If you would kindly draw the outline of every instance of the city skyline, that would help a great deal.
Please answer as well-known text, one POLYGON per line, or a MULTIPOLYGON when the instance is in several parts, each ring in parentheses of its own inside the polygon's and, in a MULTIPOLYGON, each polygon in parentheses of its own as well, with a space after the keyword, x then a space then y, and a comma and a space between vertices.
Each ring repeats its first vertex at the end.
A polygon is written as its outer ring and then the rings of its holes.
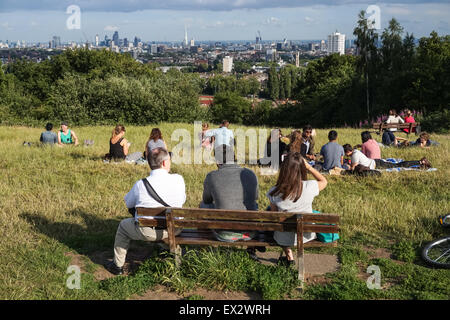
MULTIPOLYGON (((165 7, 158 6, 152 1, 135 1, 131 3, 139 3, 144 10, 139 10, 131 5, 128 9, 122 8, 117 1, 64 1, 54 2, 55 6, 50 6, 51 1, 44 1, 48 6, 38 6, 43 1, 34 1, 28 8, 23 1, 3 1, 0 5, 0 40, 39 42, 48 42, 55 35, 60 36, 62 42, 77 41, 87 41, 94 42, 97 34, 102 38, 106 35, 111 38, 116 30, 125 38, 132 39, 137 35, 142 41, 177 42, 185 42, 185 27, 187 27, 189 40, 194 38, 196 42, 207 41, 253 41, 260 30, 263 40, 313 40, 326 39, 329 34, 336 31, 347 35, 348 39, 353 38, 353 30, 356 25, 358 13, 368 7, 370 3, 362 1, 333 1, 346 4, 331 5, 331 1, 315 1, 320 5, 311 5, 311 1, 271 1, 260 1, 261 5, 257 9, 252 1, 241 0, 232 2, 227 8, 224 1, 194 1, 205 4, 203 11, 186 1, 169 1, 165 7), (81 11, 81 30, 67 30, 66 23, 69 16, 64 9, 70 4, 80 5, 81 11)), ((408 33, 412 33, 418 38, 429 35, 433 29, 442 35, 450 33, 449 21, 450 11, 450 4, 439 1, 401 1, 397 4, 377 3, 381 11, 381 29, 385 28, 392 17, 396 18, 408 33)))

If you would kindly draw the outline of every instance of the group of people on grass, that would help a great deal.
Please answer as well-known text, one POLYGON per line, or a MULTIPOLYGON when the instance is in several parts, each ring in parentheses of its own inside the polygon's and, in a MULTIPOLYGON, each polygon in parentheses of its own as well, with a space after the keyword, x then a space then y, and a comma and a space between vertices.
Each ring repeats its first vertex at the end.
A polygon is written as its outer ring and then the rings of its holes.
MULTIPOLYGON (((358 171, 357 167, 365 167, 369 169, 393 167, 392 164, 381 159, 381 153, 379 145, 366 130, 361 134, 362 144, 354 148, 349 144, 339 145, 337 141, 338 133, 332 129, 328 135, 329 142, 321 148, 320 154, 314 154, 314 129, 308 125, 302 131, 296 130, 291 134, 288 142, 278 128, 268 139, 266 150, 271 150, 272 138, 278 135, 280 152, 280 168, 276 184, 266 193, 270 206, 265 210, 313 213, 312 204, 314 199, 327 185, 327 180, 321 171, 337 168, 347 168, 346 172, 358 171), (310 164, 320 156, 324 157, 320 168, 310 164), (352 157, 348 163, 344 163, 344 156, 352 157), (308 180, 307 173, 312 175, 313 179, 308 180)), ((259 188, 257 175, 250 169, 242 167, 236 163, 234 149, 234 136, 228 121, 224 121, 218 129, 209 130, 208 126, 204 124, 200 138, 204 147, 213 149, 217 169, 208 173, 204 180, 202 200, 199 204, 199 208, 258 211, 259 188)), ((178 174, 170 174, 172 156, 163 140, 160 129, 154 128, 146 145, 145 156, 151 169, 150 176, 135 183, 124 199, 131 213, 135 207, 159 207, 163 206, 182 207, 186 200, 186 186, 183 177, 178 174), (146 183, 150 184, 154 194, 150 193, 146 183)), ((122 220, 117 229, 114 246, 114 259, 106 265, 107 269, 114 274, 122 274, 128 248, 131 240, 159 241, 169 237, 166 229, 155 227, 144 227, 139 225, 136 215, 131 218, 122 220)), ((280 257, 279 262, 287 266, 294 264, 292 248, 296 243, 296 233, 275 231, 273 235, 275 240, 283 249, 285 256, 280 257)), ((213 230, 216 240, 228 242, 251 240, 258 234, 254 231, 213 230)), ((424 158, 418 161, 405 161, 395 166, 402 166, 418 165, 426 168, 432 165, 424 158)), ((247 251, 251 258, 257 259, 256 250, 265 251, 264 247, 249 247, 247 251)), ((305 233, 303 241, 307 242, 316 238, 316 233, 305 233)), ((110 144, 120 144, 120 138, 116 138, 110 144)))
POLYGON ((68 123, 64 121, 61 124, 60 130, 56 133, 52 131, 53 129, 53 123, 47 123, 45 127, 46 131, 42 132, 40 138, 40 142, 44 145, 56 145, 61 146, 74 144, 72 145, 79 145, 79 141, 77 136, 74 131, 68 128, 68 123))

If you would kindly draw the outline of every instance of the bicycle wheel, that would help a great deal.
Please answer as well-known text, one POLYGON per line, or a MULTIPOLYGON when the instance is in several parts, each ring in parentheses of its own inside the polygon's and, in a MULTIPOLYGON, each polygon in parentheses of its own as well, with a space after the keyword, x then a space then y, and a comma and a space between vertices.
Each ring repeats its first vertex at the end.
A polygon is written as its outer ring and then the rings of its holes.
POLYGON ((422 253, 422 257, 425 261, 425 262, 431 266, 439 268, 446 268, 450 269, 450 235, 433 241, 428 244, 423 248, 422 253))

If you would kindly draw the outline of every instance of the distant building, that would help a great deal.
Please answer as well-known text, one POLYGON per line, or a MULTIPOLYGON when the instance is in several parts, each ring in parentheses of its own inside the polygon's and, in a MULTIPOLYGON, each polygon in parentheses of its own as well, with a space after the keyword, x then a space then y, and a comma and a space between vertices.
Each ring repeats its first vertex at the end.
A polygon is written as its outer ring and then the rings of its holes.
POLYGON ((223 57, 223 72, 228 72, 229 74, 232 70, 233 66, 233 58, 228 56, 227 55, 224 59, 223 57))
POLYGON ((295 64, 297 68, 300 66, 299 57, 299 52, 296 52, 295 59, 295 64))
POLYGON ((337 32, 336 32, 331 35, 328 36, 328 50, 327 50, 329 54, 338 53, 341 55, 345 55, 345 35, 337 32))
POLYGON ((322 40, 320 46, 320 51, 325 52, 327 51, 327 46, 325 40, 322 40))
POLYGON ((151 52, 149 53, 153 54, 157 54, 158 52, 157 48, 157 44, 151 44, 151 52))
POLYGON ((266 52, 266 61, 276 61, 277 59, 277 50, 275 49, 268 49, 266 52))
POLYGON ((191 47, 195 46, 195 41, 196 40, 192 39, 190 41, 190 47, 191 47))
POLYGON ((115 31, 114 35, 113 36, 112 40, 114 43, 114 45, 118 46, 119 44, 119 36, 118 31, 115 31))

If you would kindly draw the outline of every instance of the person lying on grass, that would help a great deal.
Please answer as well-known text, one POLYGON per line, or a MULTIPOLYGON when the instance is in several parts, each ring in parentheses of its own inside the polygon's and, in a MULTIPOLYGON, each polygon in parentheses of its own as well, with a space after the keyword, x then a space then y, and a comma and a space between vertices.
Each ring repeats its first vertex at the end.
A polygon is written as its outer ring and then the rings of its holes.
MULTIPOLYGON (((301 212, 312 213, 312 203, 315 197, 327 186, 327 179, 315 169, 303 158, 299 152, 293 152, 288 154, 281 166, 280 172, 275 186, 269 189, 267 196, 269 198, 271 211, 301 212), (315 180, 307 180, 307 171, 312 174, 315 180)), ((297 242, 296 233, 275 231, 274 234, 274 239, 283 249, 287 257, 280 257, 279 262, 288 266, 294 263, 293 253, 291 249, 297 242)), ((303 240, 305 242, 311 241, 316 237, 315 233, 304 233, 303 240)))
POLYGON ((70 144, 74 144, 76 146, 79 144, 78 139, 74 131, 68 128, 68 123, 64 121, 61 124, 61 129, 58 133, 58 146, 62 146, 70 144))
MULTIPOLYGON (((151 208, 156 207, 167 206, 181 208, 186 200, 185 183, 183 177, 178 174, 170 174, 171 166, 171 161, 169 153, 166 149, 160 148, 155 148, 149 155, 147 159, 150 167, 152 171, 146 179, 159 197, 165 204, 159 202, 149 194, 143 180, 138 180, 124 198, 127 207, 132 211, 137 207, 151 208)), ((168 237, 168 233, 166 229, 162 229, 155 227, 140 227, 135 213, 134 217, 122 220, 119 225, 115 238, 114 249, 114 260, 104 266, 112 273, 118 275, 123 274, 123 268, 128 248, 131 240, 155 241, 159 241, 168 237)), ((182 231, 177 229, 176 235, 182 231)))
POLYGON ((404 161, 397 163, 393 163, 386 161, 382 159, 370 159, 364 155, 361 151, 355 149, 349 144, 345 144, 343 147, 346 156, 351 156, 351 171, 354 171, 357 166, 361 166, 373 170, 376 168, 381 168, 379 169, 387 168, 406 167, 419 166, 422 168, 431 168, 431 164, 425 157, 420 160, 416 161, 404 161))
POLYGON ((423 148, 430 148, 428 147, 439 145, 437 142, 430 139, 430 135, 426 132, 425 131, 420 133, 419 137, 416 141, 412 141, 406 144, 406 146, 413 146, 423 148))

